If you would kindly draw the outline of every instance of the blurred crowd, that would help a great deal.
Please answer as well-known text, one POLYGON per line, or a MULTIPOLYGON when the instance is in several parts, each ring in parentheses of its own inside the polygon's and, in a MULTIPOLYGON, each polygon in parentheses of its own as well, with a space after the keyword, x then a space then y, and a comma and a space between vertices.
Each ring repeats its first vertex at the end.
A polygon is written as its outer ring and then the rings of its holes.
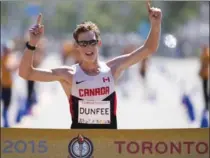
MULTIPOLYGON (((12 76, 14 72, 18 71, 19 61, 24 49, 25 44, 28 39, 27 36, 23 38, 15 38, 1 45, 1 78, 0 82, 1 88, 2 115, 4 120, 3 127, 10 127, 8 119, 8 111, 11 106, 12 90, 13 86, 13 78, 12 76)), ((210 95, 209 92, 209 68, 210 64, 209 49, 209 45, 202 45, 200 52, 200 70, 197 74, 200 76, 203 87, 203 96, 205 103, 205 108, 203 114, 203 118, 201 121, 201 127, 207 127, 208 125, 206 118, 209 108, 210 95)), ((24 116, 32 114, 32 109, 34 105, 38 102, 36 93, 35 89, 36 83, 33 81, 25 81, 27 85, 26 87, 27 89, 26 99, 23 104, 24 105, 19 105, 19 109, 16 118, 16 122, 19 123, 24 116)), ((61 40, 60 43, 60 54, 59 52, 60 59, 63 65, 71 65, 80 62, 80 57, 79 52, 75 48, 72 40, 61 40)), ((34 67, 38 67, 45 59, 47 55, 48 50, 46 46, 48 42, 47 38, 43 38, 38 45, 35 54, 34 52, 33 65, 34 67)), ((137 74, 143 79, 141 80, 146 80, 147 78, 148 65, 149 57, 139 63, 138 70, 137 74)), ((120 50, 122 52, 119 54, 126 54, 131 52, 136 49, 139 45, 135 42, 131 43, 132 42, 122 46, 120 50)), ((119 85, 123 84, 128 81, 130 76, 127 70, 123 75, 119 82, 119 85)), ((101 56, 105 59, 109 53, 107 50, 111 51, 105 48, 101 56)), ((125 96, 127 96, 127 89, 123 90, 125 96)), ((122 88, 126 86, 121 86, 122 88)))

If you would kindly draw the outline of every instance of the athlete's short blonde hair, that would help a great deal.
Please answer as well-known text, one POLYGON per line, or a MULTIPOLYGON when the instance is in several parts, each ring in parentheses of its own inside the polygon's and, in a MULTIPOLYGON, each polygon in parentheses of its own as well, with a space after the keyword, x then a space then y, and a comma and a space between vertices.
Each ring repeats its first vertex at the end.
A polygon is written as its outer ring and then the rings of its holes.
POLYGON ((97 25, 94 23, 90 21, 86 21, 88 22, 84 22, 78 25, 77 26, 73 33, 73 36, 76 42, 78 41, 78 37, 80 33, 88 32, 89 31, 93 31, 95 34, 97 41, 100 37, 100 31, 97 25))

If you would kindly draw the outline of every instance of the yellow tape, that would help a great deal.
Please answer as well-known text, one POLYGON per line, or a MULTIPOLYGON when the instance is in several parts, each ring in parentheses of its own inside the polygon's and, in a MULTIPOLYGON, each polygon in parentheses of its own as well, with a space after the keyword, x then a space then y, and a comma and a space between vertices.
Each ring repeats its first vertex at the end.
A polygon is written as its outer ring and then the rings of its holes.
POLYGON ((9 129, 2 128, 1 131, 2 136, 1 139, 1 150, 2 158, 60 158, 75 157, 82 158, 86 155, 93 155, 89 157, 100 158, 170 158, 209 158, 209 129, 179 129, 157 130, 55 130, 33 129, 15 129, 7 128, 9 129), (71 153, 74 156, 70 156, 71 153))

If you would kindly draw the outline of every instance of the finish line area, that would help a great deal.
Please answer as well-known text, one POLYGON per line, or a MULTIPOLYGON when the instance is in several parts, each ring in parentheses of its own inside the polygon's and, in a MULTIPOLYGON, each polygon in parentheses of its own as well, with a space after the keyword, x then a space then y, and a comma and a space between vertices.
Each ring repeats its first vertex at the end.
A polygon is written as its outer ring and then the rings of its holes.
POLYGON ((151 158, 155 156, 155 158, 209 158, 209 128, 203 129, 161 129, 149 130, 151 129, 143 130, 83 130, 47 129, 1 128, 1 158, 47 158, 45 157, 53 158, 68 158, 80 157, 103 158, 126 158, 130 157, 135 158, 151 158))

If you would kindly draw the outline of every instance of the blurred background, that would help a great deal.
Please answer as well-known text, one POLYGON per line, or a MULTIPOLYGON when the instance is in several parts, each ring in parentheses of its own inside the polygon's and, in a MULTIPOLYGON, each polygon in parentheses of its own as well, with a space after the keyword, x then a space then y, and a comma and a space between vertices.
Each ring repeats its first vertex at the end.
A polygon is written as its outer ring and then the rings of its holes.
MULTIPOLYGON (((45 35, 34 58, 34 65, 37 67, 48 68, 53 68, 64 64, 69 65, 73 64, 72 51, 76 51, 72 48, 72 33, 75 29, 76 25, 84 21, 92 21, 96 23, 100 29, 103 47, 102 45, 100 52, 100 58, 105 61, 113 57, 130 52, 142 44, 147 37, 150 27, 145 1, 63 1, 53 0, 50 2, 37 1, 26 2, 1 2, 1 127, 36 128, 56 128, 69 129, 71 122, 71 117, 69 111, 69 103, 61 87, 58 82, 45 83, 26 81, 22 79, 18 76, 18 67, 21 56, 28 38, 27 31, 36 21, 37 15, 41 12, 43 15, 43 22, 45 26, 45 35)), ((208 106, 210 98, 208 90, 209 70, 209 2, 205 1, 153 1, 152 6, 161 8, 163 13, 162 30, 159 48, 155 55, 135 65, 125 72, 121 78, 117 86, 118 102, 118 124, 119 129, 144 129, 167 128, 188 128, 209 127, 209 116, 208 106)))

